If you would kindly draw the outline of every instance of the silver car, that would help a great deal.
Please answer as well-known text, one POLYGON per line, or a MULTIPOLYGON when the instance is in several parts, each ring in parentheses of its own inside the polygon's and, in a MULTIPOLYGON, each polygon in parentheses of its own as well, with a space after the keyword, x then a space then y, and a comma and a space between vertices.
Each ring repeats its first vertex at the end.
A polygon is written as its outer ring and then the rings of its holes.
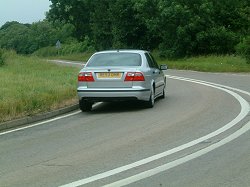
POLYGON ((78 88, 77 90, 79 98, 79 106, 82 111, 90 111, 94 102, 116 101, 137 100, 144 101, 146 107, 151 108, 154 106, 154 102, 157 97, 165 98, 166 78, 161 70, 167 70, 167 66, 165 65, 158 66, 158 65, 152 56, 148 51, 138 50, 113 50, 111 51, 103 51, 93 54, 88 61, 83 69, 79 72, 78 79, 78 88))

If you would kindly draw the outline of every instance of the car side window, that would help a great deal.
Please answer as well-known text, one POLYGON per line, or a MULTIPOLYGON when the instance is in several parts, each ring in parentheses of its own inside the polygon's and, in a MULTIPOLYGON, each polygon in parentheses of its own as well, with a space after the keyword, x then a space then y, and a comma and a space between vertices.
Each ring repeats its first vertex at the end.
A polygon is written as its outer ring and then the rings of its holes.
POLYGON ((149 53, 150 58, 151 58, 155 68, 159 69, 159 66, 152 55, 150 54, 149 53))
POLYGON ((149 66, 150 68, 154 68, 155 67, 154 63, 152 59, 148 53, 145 53, 146 58, 149 66))

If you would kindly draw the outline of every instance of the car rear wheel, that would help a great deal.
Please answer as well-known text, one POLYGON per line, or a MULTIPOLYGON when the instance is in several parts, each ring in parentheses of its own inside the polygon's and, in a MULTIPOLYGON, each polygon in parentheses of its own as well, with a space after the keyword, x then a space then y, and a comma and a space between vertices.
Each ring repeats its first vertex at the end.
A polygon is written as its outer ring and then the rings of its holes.
POLYGON ((155 97, 154 90, 152 90, 151 93, 149 100, 148 101, 147 100, 145 104, 147 108, 153 108, 154 106, 155 99, 153 98, 155 97))
POLYGON ((159 98, 162 99, 166 98, 165 97, 165 89, 164 87, 162 94, 159 98))
POLYGON ((86 100, 82 99, 80 100, 79 101, 79 107, 82 112, 87 112, 92 110, 92 103, 86 100))
POLYGON ((165 87, 166 89, 166 78, 165 76, 164 83, 165 84, 163 89, 162 94, 162 95, 158 98, 163 99, 166 97, 165 87))

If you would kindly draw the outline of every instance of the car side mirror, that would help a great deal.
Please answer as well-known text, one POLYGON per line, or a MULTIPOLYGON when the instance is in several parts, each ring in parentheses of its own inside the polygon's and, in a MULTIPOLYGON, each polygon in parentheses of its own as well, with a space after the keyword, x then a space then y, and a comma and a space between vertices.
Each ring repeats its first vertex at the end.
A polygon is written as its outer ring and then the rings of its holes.
POLYGON ((160 70, 167 70, 168 68, 168 66, 166 65, 160 65, 160 70))

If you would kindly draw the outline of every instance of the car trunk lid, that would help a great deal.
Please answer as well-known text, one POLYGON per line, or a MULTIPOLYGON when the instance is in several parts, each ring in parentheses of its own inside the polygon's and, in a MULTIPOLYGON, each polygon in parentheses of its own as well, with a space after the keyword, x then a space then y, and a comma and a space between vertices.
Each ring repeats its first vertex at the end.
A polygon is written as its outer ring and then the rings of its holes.
POLYGON ((87 87, 90 88, 130 88, 133 86, 133 82, 131 81, 124 81, 125 78, 127 73, 130 72, 136 72, 137 69, 135 68, 119 68, 114 67, 110 68, 105 68, 107 69, 99 68, 101 69, 97 68, 86 69, 86 71, 91 71, 94 79, 95 80, 91 82, 87 82, 87 87))

